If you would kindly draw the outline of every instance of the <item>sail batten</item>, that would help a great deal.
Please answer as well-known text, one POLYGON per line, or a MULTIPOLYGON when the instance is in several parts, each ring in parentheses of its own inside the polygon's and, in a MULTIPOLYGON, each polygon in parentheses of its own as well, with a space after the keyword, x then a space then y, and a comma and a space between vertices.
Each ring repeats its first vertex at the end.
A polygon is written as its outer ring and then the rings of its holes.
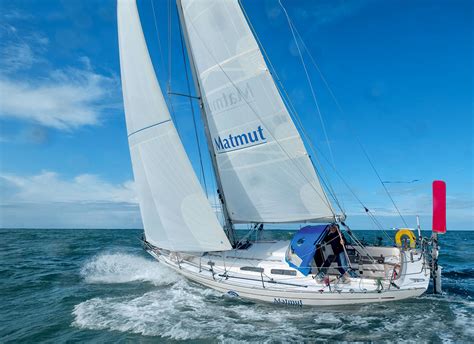
POLYGON ((216 1, 212 0, 177 0, 183 12, 185 30, 189 39, 189 55, 193 60, 200 89, 218 170, 230 217, 235 222, 264 222, 268 223, 335 220, 334 212, 320 183, 301 138, 285 106, 237 0, 216 1))
POLYGON ((135 1, 119 0, 117 4, 120 62, 125 114, 130 151, 134 176, 146 238, 152 244, 158 247, 174 251, 197 252, 230 250, 231 246, 199 183, 171 118, 153 68, 142 30, 137 7, 135 1))

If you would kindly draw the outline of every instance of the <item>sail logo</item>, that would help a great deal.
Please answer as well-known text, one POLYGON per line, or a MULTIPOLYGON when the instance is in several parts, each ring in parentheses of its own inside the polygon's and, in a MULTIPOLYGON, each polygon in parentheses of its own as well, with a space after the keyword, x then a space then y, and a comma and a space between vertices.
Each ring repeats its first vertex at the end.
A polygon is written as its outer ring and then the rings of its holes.
POLYGON ((249 147, 265 143, 267 142, 267 138, 265 137, 264 130, 261 126, 258 126, 256 130, 250 131, 247 133, 243 133, 235 135, 229 134, 227 137, 223 138, 220 137, 214 138, 214 142, 217 152, 219 153, 231 151, 249 147))
POLYGON ((246 83, 244 88, 233 86, 231 91, 223 92, 213 99, 208 102, 211 111, 215 114, 229 109, 235 107, 244 102, 247 102, 254 98, 254 95, 249 83, 246 83))

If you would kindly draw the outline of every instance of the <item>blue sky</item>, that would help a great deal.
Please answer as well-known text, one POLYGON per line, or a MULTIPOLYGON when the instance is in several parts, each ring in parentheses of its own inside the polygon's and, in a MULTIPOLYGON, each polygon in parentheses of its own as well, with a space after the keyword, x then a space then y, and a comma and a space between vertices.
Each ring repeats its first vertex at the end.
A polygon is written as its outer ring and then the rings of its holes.
MULTIPOLYGON (((311 1, 283 0, 284 4, 308 49, 303 51, 324 119, 337 169, 359 196, 387 228, 401 226, 401 221, 356 141, 359 137, 384 181, 419 181, 412 183, 392 183, 386 185, 410 225, 414 225, 414 214, 420 214, 425 230, 431 227, 431 182, 436 179, 446 180, 448 190, 448 229, 474 229, 473 140, 473 6, 471 1, 311 1), (314 57, 343 110, 340 112, 309 58, 308 51, 314 57)), ((0 0, 0 227, 142 227, 134 190, 121 96, 116 24, 116 6, 114 1, 10 1, 0 0)), ((287 21, 277 1, 243 1, 243 6, 314 143, 325 157, 330 155, 311 93, 287 21)), ((175 92, 187 93, 175 6, 172 0, 172 16, 171 45, 168 41, 168 1, 154 0, 158 29, 164 57, 160 56, 150 0, 138 1, 146 39, 163 91, 167 88, 169 51, 171 46, 171 89, 175 92)), ((199 165, 188 98, 172 96, 178 130, 197 173, 199 165)), ((375 228, 329 166, 324 165, 354 228, 375 228)), ((211 179, 209 157, 203 148, 207 180, 211 179)), ((200 140, 204 142, 203 131, 198 117, 200 140)))

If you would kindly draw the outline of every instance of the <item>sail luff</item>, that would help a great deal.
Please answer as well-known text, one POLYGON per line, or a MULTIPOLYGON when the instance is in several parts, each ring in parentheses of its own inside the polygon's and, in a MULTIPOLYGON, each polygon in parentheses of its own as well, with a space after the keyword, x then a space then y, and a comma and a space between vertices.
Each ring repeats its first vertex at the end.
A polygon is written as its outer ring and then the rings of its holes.
POLYGON ((189 38, 186 26, 184 23, 184 16, 183 14, 181 0, 176 0, 176 4, 179 17, 179 24, 183 35, 187 53, 196 93, 199 99, 199 106, 202 120, 204 127, 208 151, 210 155, 216 181, 219 201, 221 203, 225 224, 224 229, 231 243, 235 243, 235 235, 232 222, 230 218, 225 199, 225 195, 218 169, 215 152, 214 153, 210 131, 204 104, 202 100, 202 96, 201 87, 196 73, 196 69, 192 51, 190 47, 189 38))
POLYGON ((199 80, 216 159, 231 218, 234 222, 290 222, 335 220, 335 214, 312 165, 301 138, 285 106, 237 0, 216 1, 210 0, 181 0, 184 23, 187 30, 199 80))
POLYGON ((122 86, 129 144, 134 176, 146 238, 153 245, 173 251, 197 252, 230 250, 231 246, 216 216, 212 210, 190 163, 171 118, 153 68, 139 18, 136 1, 118 0, 117 7, 119 46, 122 86))

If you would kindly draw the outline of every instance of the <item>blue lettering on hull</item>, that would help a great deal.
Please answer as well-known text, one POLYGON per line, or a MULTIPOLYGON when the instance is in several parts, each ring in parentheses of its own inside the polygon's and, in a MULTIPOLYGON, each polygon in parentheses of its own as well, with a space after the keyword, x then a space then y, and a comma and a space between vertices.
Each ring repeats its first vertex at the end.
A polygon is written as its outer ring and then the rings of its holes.
POLYGON ((257 129, 249 132, 236 135, 229 134, 229 136, 225 138, 218 137, 214 138, 214 142, 217 152, 220 153, 241 149, 253 146, 267 142, 267 138, 265 137, 264 130, 260 125, 257 129))

